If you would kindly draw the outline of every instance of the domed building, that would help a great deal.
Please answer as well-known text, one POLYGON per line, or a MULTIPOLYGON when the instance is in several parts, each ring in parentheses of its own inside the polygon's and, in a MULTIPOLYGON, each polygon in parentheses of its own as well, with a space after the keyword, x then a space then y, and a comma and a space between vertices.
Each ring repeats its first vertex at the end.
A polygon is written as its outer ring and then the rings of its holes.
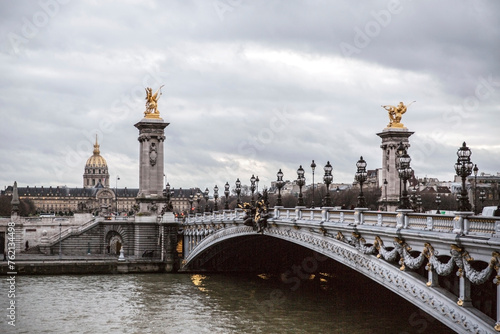
POLYGON ((109 178, 108 167, 106 161, 100 154, 100 148, 96 135, 96 141, 94 145, 93 155, 87 160, 83 176, 83 188, 93 188, 97 186, 101 185, 106 188, 110 187, 109 186, 109 178))

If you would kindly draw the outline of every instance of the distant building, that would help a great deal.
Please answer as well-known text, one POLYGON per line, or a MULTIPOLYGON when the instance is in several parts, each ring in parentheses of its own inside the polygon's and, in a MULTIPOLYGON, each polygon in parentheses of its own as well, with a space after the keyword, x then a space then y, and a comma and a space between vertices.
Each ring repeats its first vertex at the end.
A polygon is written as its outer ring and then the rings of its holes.
MULTIPOLYGON (((136 200, 139 190, 138 188, 110 188, 108 166, 105 159, 100 154, 100 146, 96 138, 94 146, 93 153, 86 162, 83 177, 83 187, 70 188, 65 186, 18 187, 19 199, 27 199, 33 202, 38 213, 52 213, 57 214, 86 213, 101 214, 105 215, 117 212, 122 215, 126 215, 133 212, 136 208, 136 200)), ((184 193, 183 189, 174 189, 171 198, 174 212, 187 212, 190 208, 188 197, 191 192, 184 193)), ((13 187, 9 186, 1 193, 7 195, 12 195, 13 187)), ((197 189, 191 189, 192 193, 196 193, 197 189)))

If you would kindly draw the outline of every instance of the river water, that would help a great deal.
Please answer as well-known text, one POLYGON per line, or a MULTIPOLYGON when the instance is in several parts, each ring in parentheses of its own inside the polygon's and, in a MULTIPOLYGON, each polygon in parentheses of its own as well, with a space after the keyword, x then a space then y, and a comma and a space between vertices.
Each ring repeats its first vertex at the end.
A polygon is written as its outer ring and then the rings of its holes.
POLYGON ((123 275, 35 276, 16 276, 16 328, 7 325, 7 285, 3 277, 0 284, 0 300, 1 310, 0 333, 225 333, 437 333, 453 333, 444 325, 374 282, 359 276, 336 277, 330 273, 300 280, 299 284, 285 284, 278 275, 234 274, 131 274, 123 275))

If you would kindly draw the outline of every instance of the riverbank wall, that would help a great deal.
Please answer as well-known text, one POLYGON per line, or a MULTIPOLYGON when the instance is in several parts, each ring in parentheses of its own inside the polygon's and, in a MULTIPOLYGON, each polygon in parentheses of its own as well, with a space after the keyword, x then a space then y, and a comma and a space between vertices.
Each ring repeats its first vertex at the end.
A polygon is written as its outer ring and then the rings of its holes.
POLYGON ((166 272, 165 267, 166 264, 158 259, 133 259, 119 260, 114 257, 105 259, 57 259, 36 259, 30 260, 10 261, 10 266, 8 261, 0 261, 0 276, 9 275, 61 275, 84 274, 116 274, 139 273, 159 273, 166 272))

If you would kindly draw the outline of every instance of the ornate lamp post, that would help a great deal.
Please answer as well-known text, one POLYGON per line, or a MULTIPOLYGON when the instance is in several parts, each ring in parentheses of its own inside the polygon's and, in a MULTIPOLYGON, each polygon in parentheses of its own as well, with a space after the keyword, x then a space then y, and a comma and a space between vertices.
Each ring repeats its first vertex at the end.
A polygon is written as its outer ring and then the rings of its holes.
POLYGON ((214 211, 218 211, 218 202, 217 204, 218 198, 218 189, 217 185, 215 185, 214 190, 214 196, 213 194, 214 200, 214 211))
POLYGON ((311 208, 313 208, 315 207, 314 198, 314 190, 315 186, 314 181, 314 176, 316 165, 313 159, 312 162, 310 166, 312 170, 312 193, 311 208))
POLYGON ((474 213, 477 214, 479 213, 477 203, 477 179, 478 169, 477 164, 475 164, 473 169, 474 175, 474 198, 473 196, 474 204, 474 213))
POLYGON ((324 199, 324 203, 323 203, 325 207, 331 207, 332 204, 329 190, 329 186, 331 183, 333 179, 332 172, 332 167, 329 161, 328 161, 324 168, 324 172, 325 172, 323 179, 324 182, 326 186, 326 194, 324 199))
POLYGON ((197 209, 198 213, 201 213, 202 211, 200 206, 200 202, 202 197, 201 191, 198 189, 196 196, 197 205, 197 209))
POLYGON ((194 197, 192 193, 189 196, 188 200, 190 204, 190 207, 189 214, 191 214, 193 210, 193 203, 194 197))
POLYGON ((259 187, 258 189, 259 179, 259 177, 257 176, 255 181, 256 183, 256 191, 258 195, 259 189, 258 191, 259 187))
POLYGON ((62 252, 61 237, 62 229, 62 225, 60 222, 59 225, 60 233, 59 238, 59 257, 60 261, 62 257, 62 252))
POLYGON ((420 194, 418 194, 417 197, 416 202, 417 208, 417 212, 421 212, 422 204, 422 199, 420 194))
MULTIPOLYGON (((168 206, 168 204, 170 201, 170 186, 168 182, 167 183, 163 192, 163 195, 165 199, 165 206, 168 206)), ((163 209, 162 210, 163 212, 163 209)))
POLYGON ((277 173, 277 179, 276 186, 278 189, 278 196, 276 204, 278 206, 282 206, 281 190, 284 185, 283 176, 284 175, 280 168, 280 170, 277 173))
POLYGON ((479 199, 481 202, 481 212, 484 206, 484 202, 486 198, 485 193, 485 191, 483 190, 480 191, 479 199))
POLYGON ((120 181, 120 179, 119 175, 116 176, 115 191, 115 212, 117 216, 118 214, 118 200, 117 185, 119 179, 120 181))
POLYGON ((235 183, 236 186, 235 190, 237 194, 237 203, 238 205, 241 204, 241 200, 240 196, 241 192, 241 182, 238 177, 235 183))
POLYGON ((411 158, 407 153, 405 148, 404 153, 398 157, 399 161, 398 168, 399 177, 403 184, 403 188, 399 209, 411 209, 410 205, 408 195, 406 184, 407 180, 411 178, 413 171, 410 166, 411 158))
POLYGON ((437 194, 435 200, 437 206, 436 213, 436 214, 440 214, 439 205, 440 207, 441 199, 440 194, 437 194))
POLYGON ((300 165, 298 170, 297 171, 297 176, 298 174, 297 180, 297 184, 299 187, 299 194, 298 199, 297 206, 304 206, 304 203, 302 191, 302 187, 303 187, 305 183, 305 179, 304 174, 305 172, 301 165, 300 165))
POLYGON ((251 186, 250 184, 251 196, 251 203, 253 207, 255 205, 254 194, 256 187, 255 185, 256 179, 254 175, 252 175, 251 179, 250 177, 251 186))
POLYGON ((225 198, 225 203, 224 208, 225 210, 229 210, 229 206, 228 199, 230 192, 230 187, 227 181, 224 187, 225 188, 224 192, 225 198))
POLYGON ((366 181, 367 177, 366 167, 367 163, 363 158, 362 155, 356 164, 357 170, 357 171, 355 175, 355 179, 359 182, 360 186, 360 192, 358 197, 357 206, 359 208, 365 208, 366 204, 362 188, 364 182, 366 181))
POLYGON ((471 204, 470 204, 466 188, 466 178, 472 173, 473 165, 470 159, 471 154, 471 150, 467 147, 465 142, 463 142, 463 146, 458 149, 457 154, 458 158, 455 164, 455 168, 456 174, 462 178, 462 187, 460 195, 459 206, 458 211, 471 211, 471 204))
POLYGON ((384 184, 383 182, 385 190, 384 192, 385 194, 384 201, 385 207, 385 211, 387 211, 387 187, 388 183, 387 179, 384 179, 384 184))
POLYGON ((205 205, 205 212, 209 212, 210 210, 208 202, 209 196, 209 192, 208 187, 207 187, 204 193, 205 205))

